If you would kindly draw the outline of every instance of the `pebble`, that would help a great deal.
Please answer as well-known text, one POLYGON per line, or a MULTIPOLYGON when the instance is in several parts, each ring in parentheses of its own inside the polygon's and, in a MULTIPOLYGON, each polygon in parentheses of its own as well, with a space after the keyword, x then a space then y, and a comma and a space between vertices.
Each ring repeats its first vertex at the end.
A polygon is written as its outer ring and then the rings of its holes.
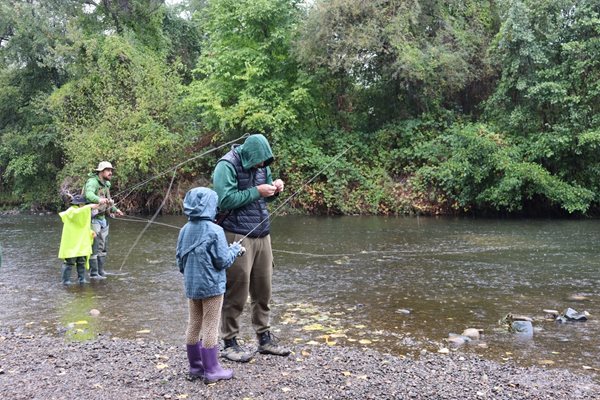
POLYGON ((470 354, 446 351, 444 355, 424 351, 417 357, 384 354, 371 349, 336 346, 310 346, 310 352, 301 353, 306 348, 299 345, 290 346, 296 356, 280 357, 256 354, 253 362, 242 364, 221 360, 221 366, 234 369, 234 379, 205 386, 201 380, 187 380, 188 364, 184 344, 153 341, 151 335, 140 341, 133 339, 115 339, 105 336, 89 342, 75 342, 47 334, 21 334, 0 329, 0 337, 4 338, 0 347, 1 377, 0 398, 67 398, 124 400, 139 399, 245 399, 278 400, 282 398, 314 400, 347 398, 356 399, 457 399, 483 397, 497 400, 520 399, 600 399, 600 384, 594 381, 589 370, 569 371, 551 366, 518 366, 511 361, 501 364, 470 354))

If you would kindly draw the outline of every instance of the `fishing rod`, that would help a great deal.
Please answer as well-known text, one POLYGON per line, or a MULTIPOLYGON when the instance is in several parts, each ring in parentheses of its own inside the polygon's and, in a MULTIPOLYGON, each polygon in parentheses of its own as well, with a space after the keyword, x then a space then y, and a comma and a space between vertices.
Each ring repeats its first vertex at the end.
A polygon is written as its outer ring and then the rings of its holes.
MULTIPOLYGON (((247 133, 240 138, 222 145, 192 158, 181 163, 159 175, 163 175, 167 172, 173 170, 173 175, 171 179, 170 184, 163 201, 151 219, 147 221, 146 225, 140 233, 126 255, 119 270, 121 271, 133 249, 138 243, 145 232, 151 224, 156 223, 155 220, 166 201, 170 192, 177 173, 177 168, 191 160, 207 154, 230 143, 234 142, 248 135, 247 133)), ((281 204, 267 217, 260 222, 260 223, 236 243, 240 243, 250 235, 256 229, 272 217, 275 218, 280 210, 307 185, 315 179, 324 171, 328 168, 343 155, 350 150, 354 146, 350 146, 340 153, 330 162, 307 181, 303 183, 299 189, 291 195, 281 204)), ((150 178, 146 183, 150 181, 150 178)), ((152 178, 155 179, 157 176, 152 178)))
POLYGON ((138 188, 148 183, 153 180, 165 175, 171 171, 176 171, 180 167, 187 163, 196 159, 202 157, 226 146, 236 142, 250 135, 249 133, 245 133, 245 134, 238 138, 211 149, 207 151, 195 156, 188 159, 166 170, 161 173, 151 177, 142 182, 137 184, 130 188, 121 191, 116 194, 115 193, 115 197, 119 196, 124 193, 128 192, 125 196, 115 203, 113 204, 115 205, 120 203, 138 188))
POLYGON ((162 208, 166 202, 170 193, 173 183, 177 174, 177 170, 175 169, 172 176, 169 187, 165 195, 161 204, 151 219, 140 233, 133 244, 128 251, 123 261, 119 271, 121 271, 133 249, 134 249, 145 232, 154 221, 154 220, 160 212, 162 208))
MULTIPOLYGON (((249 135, 249 133, 245 133, 241 137, 226 143, 181 162, 160 174, 156 175, 137 185, 130 189, 128 194, 119 201, 123 200, 137 188, 144 184, 148 183, 152 180, 164 175, 170 171, 174 171, 167 191, 160 206, 137 237, 133 245, 129 249, 123 260, 121 267, 118 269, 121 271, 131 253, 145 232, 154 221, 165 204, 168 198, 175 179, 176 177, 178 168, 186 163, 215 151, 227 145, 235 142, 249 135)), ((123 190, 116 195, 118 195, 124 192, 123 190)))
MULTIPOLYGON (((326 258, 333 257, 347 257, 356 256, 361 254, 376 253, 378 254, 382 252, 379 251, 375 252, 362 251, 354 253, 332 254, 319 254, 303 252, 290 251, 286 250, 272 249, 273 252, 283 253, 287 254, 308 256, 311 257, 322 257, 326 258)), ((119 217, 119 221, 124 221, 142 223, 149 223, 153 224, 167 227, 179 230, 183 227, 180 226, 164 223, 152 221, 144 218, 133 216, 129 216, 136 219, 131 219, 127 218, 119 217)))
POLYGON ((279 211, 294 197, 306 186, 319 176, 321 173, 327 169, 344 154, 350 150, 354 146, 352 145, 347 148, 342 152, 338 154, 335 158, 319 171, 307 181, 301 185, 300 189, 299 189, 291 195, 281 204, 268 216, 261 221, 250 231, 236 243, 241 244, 242 241, 248 237, 248 236, 269 219, 274 219, 279 211))

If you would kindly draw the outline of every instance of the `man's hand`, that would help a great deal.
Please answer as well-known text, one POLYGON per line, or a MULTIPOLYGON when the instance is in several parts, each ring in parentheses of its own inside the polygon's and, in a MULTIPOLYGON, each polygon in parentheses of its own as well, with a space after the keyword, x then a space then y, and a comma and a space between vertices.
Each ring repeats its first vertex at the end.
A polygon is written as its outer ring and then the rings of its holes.
POLYGON ((117 210, 116 212, 109 214, 109 215, 111 218, 120 217, 124 215, 124 214, 121 210, 117 210))
POLYGON ((257 187, 257 188, 261 197, 270 197, 277 193, 277 187, 273 185, 266 184, 262 184, 258 186, 257 187))
POLYGON ((284 189, 284 182, 280 179, 278 179, 273 182, 273 185, 277 188, 275 193, 279 193, 283 191, 284 189))
POLYGON ((107 204, 111 201, 107 198, 103 198, 105 197, 101 198, 100 199, 98 204, 102 205, 105 204, 107 204))

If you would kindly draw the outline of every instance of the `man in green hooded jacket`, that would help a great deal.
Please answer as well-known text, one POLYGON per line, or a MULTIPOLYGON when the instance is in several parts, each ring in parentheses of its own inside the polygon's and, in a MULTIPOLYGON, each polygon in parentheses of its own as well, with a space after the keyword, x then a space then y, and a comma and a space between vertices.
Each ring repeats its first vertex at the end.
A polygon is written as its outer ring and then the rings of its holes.
POLYGON ((243 239, 242 245, 246 248, 246 253, 237 259, 227 271, 227 283, 222 312, 221 331, 224 342, 223 356, 233 361, 246 362, 252 358, 253 354, 246 351, 236 342, 239 331, 239 319, 249 294, 251 298, 251 319, 258 341, 258 349, 259 353, 287 356, 291 352, 278 344, 270 329, 270 304, 272 289, 273 256, 271 247, 269 214, 266 203, 275 199, 284 188, 284 182, 280 179, 273 181, 269 166, 274 160, 269 143, 263 135, 256 134, 248 137, 242 145, 236 145, 218 161, 213 174, 214 190, 218 193, 219 202, 218 206, 222 216, 219 221, 224 230, 229 243, 237 242, 243 239))
POLYGON ((123 214, 114 204, 110 196, 110 187, 114 169, 111 163, 106 161, 101 161, 95 171, 89 174, 83 192, 87 202, 101 205, 95 214, 93 212, 91 224, 92 229, 96 234, 92 248, 92 254, 89 260, 90 270, 90 278, 95 279, 105 279, 106 275, 104 267, 108 249, 109 224, 106 218, 107 214, 115 214, 121 217, 123 214))

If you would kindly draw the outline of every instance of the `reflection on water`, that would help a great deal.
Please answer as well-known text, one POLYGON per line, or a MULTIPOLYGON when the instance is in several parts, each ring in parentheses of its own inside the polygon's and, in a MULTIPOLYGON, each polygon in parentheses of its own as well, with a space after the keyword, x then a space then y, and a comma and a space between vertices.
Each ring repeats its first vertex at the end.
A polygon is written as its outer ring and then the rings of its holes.
MULTIPOLYGON (((473 220, 469 219, 349 217, 335 218, 279 217, 274 219, 272 236, 276 267, 274 275, 273 325, 283 339, 290 342, 374 347, 384 351, 400 354, 434 351, 447 346, 448 333, 461 333, 466 327, 483 330, 482 340, 462 346, 458 351, 474 352, 499 361, 511 359, 520 363, 564 367, 598 374, 600 343, 600 265, 597 245, 600 241, 600 224, 595 221, 512 220, 473 220), (509 312, 534 318, 534 339, 522 342, 503 330, 497 322, 509 312), (544 319, 544 309, 564 310, 568 307, 592 313, 588 322, 560 324, 544 319)), ((17 329, 41 329, 79 339, 102 335, 125 337, 145 336, 183 344, 187 314, 181 275, 175 265, 174 251, 178 230, 155 224, 145 234, 124 264, 123 259, 145 225, 116 220, 111 228, 111 245, 107 269, 123 274, 83 286, 65 288, 60 285, 60 261, 56 259, 61 226, 58 216, 1 216, 0 221, 0 241, 3 248, 3 265, 0 271, 0 318, 2 325, 17 329), (91 309, 100 310, 100 316, 88 315, 91 309)), ((252 341, 252 333, 248 314, 244 316, 241 335, 252 341)), ((160 222, 180 226, 186 221, 181 217, 163 217, 160 222)))

